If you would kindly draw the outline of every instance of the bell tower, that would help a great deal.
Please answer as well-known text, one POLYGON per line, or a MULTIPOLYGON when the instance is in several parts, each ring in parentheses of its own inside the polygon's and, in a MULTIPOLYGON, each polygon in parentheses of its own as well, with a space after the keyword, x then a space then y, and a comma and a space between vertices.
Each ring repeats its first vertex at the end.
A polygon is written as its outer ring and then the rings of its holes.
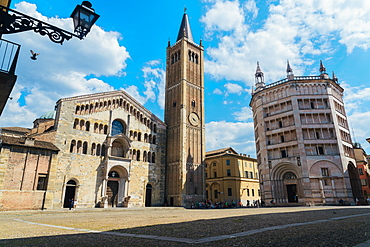
POLYGON ((205 177, 204 170, 205 148, 204 94, 204 69, 203 54, 204 50, 200 40, 200 45, 194 43, 187 14, 185 12, 183 16, 176 43, 171 46, 170 42, 168 43, 166 60, 166 80, 165 103, 165 122, 167 126, 166 184, 166 197, 167 203, 171 206, 177 206, 190 207, 193 203, 205 200, 205 177))

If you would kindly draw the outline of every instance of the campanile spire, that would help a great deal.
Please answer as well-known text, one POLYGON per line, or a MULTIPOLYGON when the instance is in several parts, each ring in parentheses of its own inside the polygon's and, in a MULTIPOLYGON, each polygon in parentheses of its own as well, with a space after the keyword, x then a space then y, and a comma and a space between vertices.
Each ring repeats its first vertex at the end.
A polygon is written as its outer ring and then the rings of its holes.
POLYGON ((184 8, 184 12, 182 20, 178 34, 177 41, 181 40, 183 38, 187 38, 189 41, 193 42, 193 38, 189 22, 188 17, 188 15, 186 13, 186 8, 184 8))

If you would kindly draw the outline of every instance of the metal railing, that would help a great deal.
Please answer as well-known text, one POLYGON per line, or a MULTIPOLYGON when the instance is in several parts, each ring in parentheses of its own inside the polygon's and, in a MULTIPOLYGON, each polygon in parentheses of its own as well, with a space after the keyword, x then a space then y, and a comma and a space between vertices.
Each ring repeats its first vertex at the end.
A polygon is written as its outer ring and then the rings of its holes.
POLYGON ((2 39, 0 39, 0 72, 8 73, 14 75, 16 66, 18 59, 19 54, 21 45, 17 44, 13 42, 2 39))
MULTIPOLYGON (((289 81, 309 80, 315 80, 326 79, 321 76, 294 76, 294 79, 292 80, 287 79, 289 78, 282 79, 278 81, 272 83, 265 86, 264 89, 265 89, 276 86, 277 85, 282 84, 289 81)), ((333 81, 339 84, 335 79, 326 78, 333 81)))

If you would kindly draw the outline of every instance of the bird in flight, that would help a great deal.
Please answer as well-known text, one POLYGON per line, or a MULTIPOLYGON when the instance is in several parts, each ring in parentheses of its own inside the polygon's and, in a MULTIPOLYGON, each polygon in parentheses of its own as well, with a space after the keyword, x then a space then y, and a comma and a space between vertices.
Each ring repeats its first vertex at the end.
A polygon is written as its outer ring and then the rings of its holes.
POLYGON ((30 51, 32 55, 30 58, 33 60, 37 60, 37 56, 41 53, 36 53, 32 50, 30 50, 30 51))

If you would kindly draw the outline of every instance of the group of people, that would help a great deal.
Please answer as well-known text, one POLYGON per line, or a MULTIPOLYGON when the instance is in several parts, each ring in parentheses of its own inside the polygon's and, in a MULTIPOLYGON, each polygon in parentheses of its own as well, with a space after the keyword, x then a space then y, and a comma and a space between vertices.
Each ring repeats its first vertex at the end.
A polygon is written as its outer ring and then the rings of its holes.
POLYGON ((76 208, 77 202, 77 200, 74 200, 72 197, 69 201, 69 210, 71 210, 75 208, 76 208))
POLYGON ((257 207, 264 206, 264 202, 259 200, 257 200, 249 201, 248 199, 245 205, 240 201, 237 203, 233 200, 230 202, 226 201, 222 201, 212 202, 212 200, 206 200, 202 202, 195 202, 197 203, 191 205, 191 208, 200 209, 218 209, 231 208, 235 208, 240 207, 238 208, 247 207, 257 207))

